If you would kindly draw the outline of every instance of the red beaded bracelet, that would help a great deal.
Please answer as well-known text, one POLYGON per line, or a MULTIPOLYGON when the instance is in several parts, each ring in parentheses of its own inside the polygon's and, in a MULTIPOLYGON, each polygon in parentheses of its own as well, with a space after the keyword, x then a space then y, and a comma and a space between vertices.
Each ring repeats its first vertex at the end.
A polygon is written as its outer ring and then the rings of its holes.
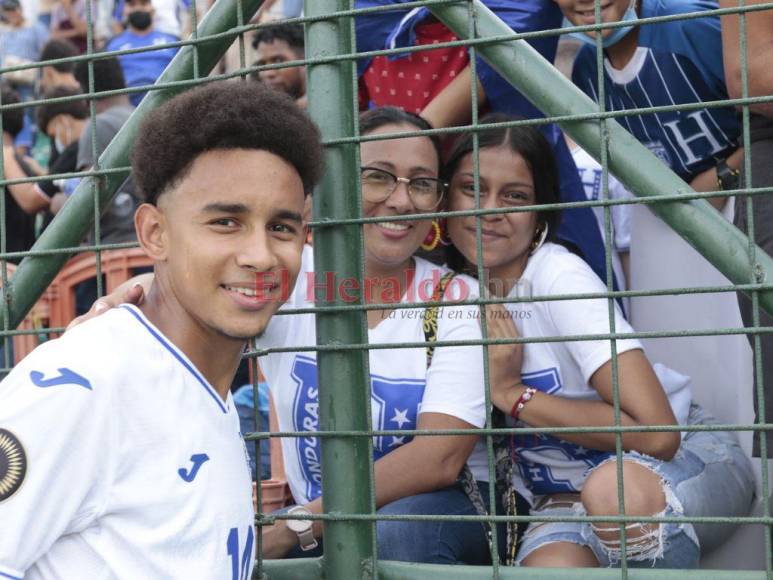
POLYGON ((527 387, 514 404, 511 410, 510 415, 513 419, 517 421, 520 413, 528 402, 533 398, 537 391, 537 389, 532 387, 527 387))

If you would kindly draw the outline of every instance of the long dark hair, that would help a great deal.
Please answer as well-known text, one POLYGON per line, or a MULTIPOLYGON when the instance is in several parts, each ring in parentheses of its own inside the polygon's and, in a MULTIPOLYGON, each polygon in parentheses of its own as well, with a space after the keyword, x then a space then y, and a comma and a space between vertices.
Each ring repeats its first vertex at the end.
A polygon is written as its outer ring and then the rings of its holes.
MULTIPOLYGON (((362 113, 359 118, 360 132, 361 135, 366 135, 384 126, 391 125, 409 125, 414 127, 418 130, 429 130, 433 129, 432 125, 427 121, 421 117, 412 113, 404 111, 395 107, 381 107, 368 110, 362 113)), ((425 137, 431 140, 436 152, 438 163, 438 167, 442 169, 442 158, 440 138, 436 135, 426 135, 425 137)))
MULTIPOLYGON (((558 203, 560 199, 560 185, 559 172, 551 144, 537 128, 532 126, 514 126, 512 127, 496 128, 480 132, 478 140, 480 150, 492 147, 508 146, 512 152, 519 154, 526 162, 532 174, 537 205, 558 203)), ((443 180, 450 182, 463 158, 474 151, 474 133, 466 133, 461 136, 451 149, 443 171, 443 180)), ((560 210, 547 210, 538 212, 538 223, 548 225, 548 240, 553 240, 560 221, 560 210)), ((447 249, 447 261, 449 266, 458 271, 467 271, 467 259, 451 244, 447 249)), ((485 116, 480 120, 479 125, 502 123, 520 119, 503 113, 493 113, 485 116)))

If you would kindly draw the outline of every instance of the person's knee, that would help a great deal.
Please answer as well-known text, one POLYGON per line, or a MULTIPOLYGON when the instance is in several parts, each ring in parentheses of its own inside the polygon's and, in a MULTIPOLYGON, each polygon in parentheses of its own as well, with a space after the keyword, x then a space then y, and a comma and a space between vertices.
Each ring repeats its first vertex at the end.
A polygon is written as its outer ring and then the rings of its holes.
MULTIPOLYGON (((649 468, 636 462, 627 460, 623 462, 624 508, 626 516, 656 516, 664 513, 666 509, 665 483, 659 475, 649 468)), ((590 475, 583 488, 581 498, 587 512, 591 516, 619 515, 618 475, 616 462, 608 462, 598 468, 590 475)), ((629 560, 655 560, 663 555, 663 537, 661 524, 634 522, 626 524, 626 555, 629 560)), ((620 526, 612 522, 592 524, 591 528, 612 563, 619 561, 622 556, 620 526)))
MULTIPOLYGON (((623 460, 624 507, 626 515, 636 515, 649 516, 662 511, 666 508, 666 499, 663 487, 664 483, 661 477, 647 466, 631 461, 623 460)), ((612 515, 619 515, 618 475, 616 461, 610 461, 595 469, 586 480, 581 493, 581 500, 588 514, 593 516, 612 515)))

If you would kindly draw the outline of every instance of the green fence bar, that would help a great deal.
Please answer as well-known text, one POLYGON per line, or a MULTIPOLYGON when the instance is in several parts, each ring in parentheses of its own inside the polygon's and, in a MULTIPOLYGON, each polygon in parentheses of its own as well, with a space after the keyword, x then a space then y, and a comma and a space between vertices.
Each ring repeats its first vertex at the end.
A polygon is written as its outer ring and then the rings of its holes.
MULTIPOLYGON (((737 284, 758 283, 773 279, 773 259, 757 246, 755 263, 751 263, 748 253, 749 239, 727 221, 704 200, 652 204, 650 208, 730 280, 737 284)), ((523 39, 478 46, 477 50, 501 75, 548 116, 581 115, 587 116, 599 112, 598 106, 523 39)), ((569 121, 560 123, 563 130, 595 159, 601 160, 601 123, 606 124, 609 152, 609 170, 634 194, 641 197, 656 197, 664 194, 689 193, 694 191, 613 119, 590 119, 582 121, 569 121)), ((430 10, 461 39, 469 38, 468 3, 461 4, 431 6, 430 10)), ((475 4, 478 38, 512 35, 511 29, 478 0, 469 0, 475 4)), ((773 291, 759 291, 760 306, 773 315, 773 291)))
MULTIPOLYGON (((99 208, 107 208, 119 186, 127 177, 127 173, 109 173, 99 177, 84 178, 69 200, 33 246, 32 251, 77 247, 94 223, 95 209, 95 198, 93 194, 93 181, 97 180, 99 208)), ((9 328, 16 328, 68 259, 72 253, 56 254, 24 257, 2 298, 9 304, 9 328)), ((234 40, 233 36, 227 35, 182 48, 158 80, 157 84, 184 81, 194 78, 194 60, 199 74, 208 74, 222 57, 234 40)), ((188 85, 151 91, 142 102, 99 158, 99 166, 104 169, 127 167, 129 163, 129 153, 142 119, 146 114, 185 89, 188 85)), ((220 0, 213 5, 198 28, 198 37, 205 37, 222 33, 238 25, 237 6, 241 6, 245 21, 249 20, 264 0, 220 0)), ((0 328, 4 324, 2 311, 0 311, 0 328)))
MULTIPOLYGON (((456 580, 490 580, 492 576, 491 567, 450 566, 378 561, 379 580, 425 580, 429 578, 452 578, 456 580)), ((621 570, 613 568, 552 568, 500 567, 499 578, 506 580, 510 579, 523 580, 565 580, 569 577, 573 580, 620 580, 621 570)), ((629 567, 627 574, 628 580, 697 580, 728 579, 728 571, 720 570, 637 569, 629 567)), ((732 571, 732 580, 765 580, 767 574, 763 571, 732 571)))
MULTIPOLYGON (((371 410, 367 351, 318 352, 318 369, 320 430, 350 430, 369 431, 371 410)), ((325 513, 371 513, 372 470, 370 466, 372 454, 370 437, 329 438, 322 441, 322 479, 325 513)), ((310 65, 307 70, 309 93, 309 111, 325 139, 355 135, 357 114, 354 90, 354 62, 348 61, 310 65)), ((333 272, 336 281, 361 279, 362 252, 361 229, 358 225, 340 226, 315 229, 314 259, 317 276, 316 304, 330 305, 345 304, 338 292, 328 292, 326 273, 333 272)), ((374 524, 362 521, 327 521, 324 525, 324 569, 326 579, 370 578, 373 574, 374 524)), ((314 219, 360 218, 358 146, 352 143, 328 147, 326 172, 314 198, 314 219)), ((307 55, 311 57, 351 53, 355 46, 350 18, 308 22, 306 30, 307 55)), ((367 343, 367 328, 364 311, 359 312, 316 314, 317 343, 321 345, 367 343)), ((321 16, 350 8, 348 0, 306 0, 304 13, 310 17, 321 16)), ((361 291, 357 304, 364 303, 361 291)))
MULTIPOLYGON (((492 567, 451 566, 380 561, 376 564, 379 580, 426 580, 430 578, 452 578, 456 580, 490 580, 492 576, 492 567)), ((499 577, 503 580, 564 580, 571 576, 572 580, 618 580, 621 576, 619 569, 579 568, 533 568, 511 567, 499 569, 499 577)), ((320 580, 331 577, 324 575, 318 558, 292 561, 273 561, 265 569, 266 573, 262 580, 320 580)), ((629 568, 627 576, 630 580, 720 580, 728 578, 728 570, 690 570, 629 568)), ((767 580, 766 571, 745 571, 733 570, 732 575, 733 580, 767 580)), ((351 578, 362 578, 366 576, 357 576, 351 578)))

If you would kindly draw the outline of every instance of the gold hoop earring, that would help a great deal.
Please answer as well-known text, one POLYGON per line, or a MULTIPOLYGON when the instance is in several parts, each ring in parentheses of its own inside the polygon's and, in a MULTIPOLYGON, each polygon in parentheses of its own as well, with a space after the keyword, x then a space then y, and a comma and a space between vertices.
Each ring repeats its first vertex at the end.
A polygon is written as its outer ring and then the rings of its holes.
POLYGON ((442 234, 440 226, 437 219, 432 220, 432 226, 430 230, 421 245, 421 248, 426 251, 432 251, 436 249, 441 240, 442 234))
POLYGON ((532 242, 530 246, 530 255, 533 255, 544 243, 547 237, 549 229, 548 225, 545 221, 541 230, 537 234, 532 242))

